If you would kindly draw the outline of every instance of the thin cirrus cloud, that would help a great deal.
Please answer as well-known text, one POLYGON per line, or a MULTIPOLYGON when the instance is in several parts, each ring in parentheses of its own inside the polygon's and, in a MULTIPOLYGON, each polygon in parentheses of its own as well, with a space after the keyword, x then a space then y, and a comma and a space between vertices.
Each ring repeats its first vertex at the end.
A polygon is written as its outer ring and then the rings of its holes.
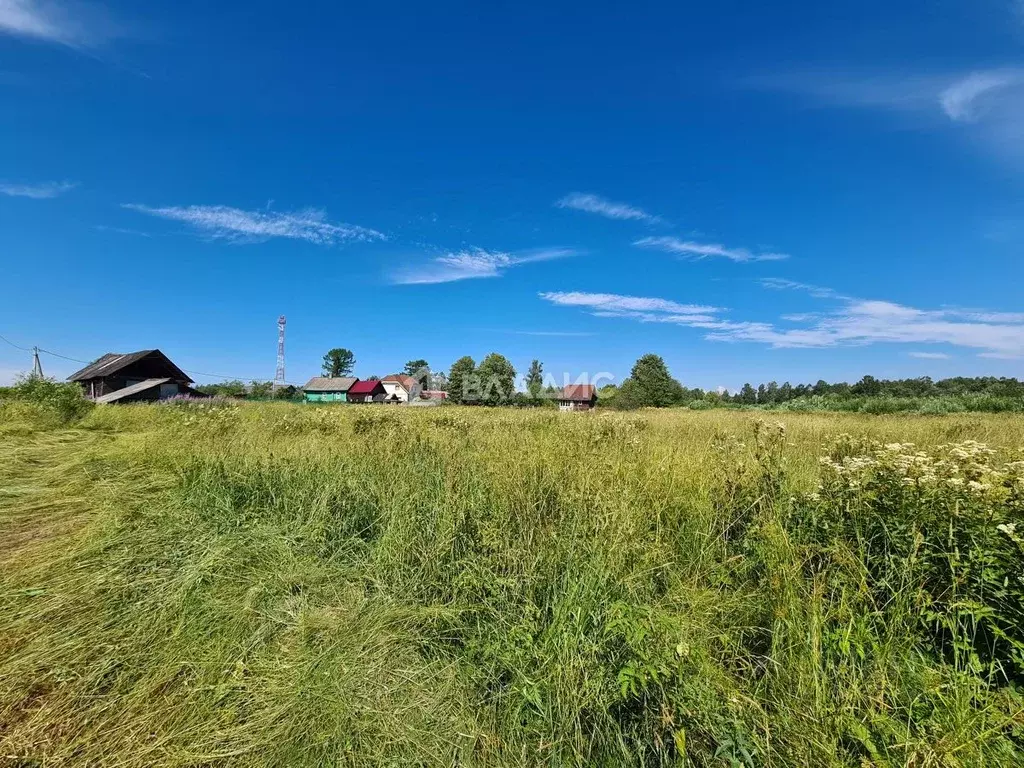
POLYGON ((949 354, 936 352, 910 352, 908 356, 920 359, 941 360, 947 360, 952 358, 949 354))
POLYGON ((124 37, 128 32, 125 26, 114 19, 101 5, 73 0, 58 2, 51 0, 0 0, 0 34, 63 45, 74 48, 83 48, 102 44, 118 37, 124 37))
POLYGON ((576 192, 568 195, 557 201, 555 205, 560 208, 572 209, 602 216, 606 218, 617 220, 632 220, 653 223, 659 222, 660 218, 630 204, 612 201, 592 193, 582 193, 576 192))
POLYGON ((136 236, 146 238, 150 238, 153 236, 146 232, 127 228, 115 227, 104 225, 94 225, 93 229, 100 232, 136 236))
POLYGON ((925 310, 885 301, 849 298, 834 292, 824 294, 820 287, 792 282, 771 287, 805 291, 838 304, 832 310, 804 315, 788 315, 781 318, 782 323, 728 319, 722 309, 682 304, 668 299, 591 293, 540 293, 541 298, 557 305, 577 307, 599 317, 622 318, 648 323, 667 323, 704 330, 706 340, 726 342, 756 342, 775 348, 818 348, 871 345, 877 343, 944 344, 973 350, 983 357, 1005 359, 1024 358, 1024 316, 1020 313, 992 312, 951 308, 925 310))
POLYGON ((792 93, 824 107, 875 109, 896 113, 913 114, 955 126, 996 153, 1024 161, 1024 67, 998 67, 956 73, 863 75, 844 73, 785 73, 753 76, 742 80, 744 86, 760 90, 792 93))
POLYGON ((633 243, 637 247, 653 249, 689 258, 702 259, 710 257, 725 258, 736 262, 777 261, 789 258, 788 254, 772 252, 764 252, 756 253, 744 248, 730 248, 720 244, 687 241, 673 236, 643 237, 633 243))
POLYGON ((794 281, 782 278, 764 278, 759 281, 763 287, 775 290, 795 290, 804 291, 817 298, 845 298, 830 288, 794 281))
POLYGON ((722 310, 713 306, 682 303, 665 299, 603 293, 575 292, 543 292, 538 295, 543 299, 557 305, 581 308, 596 316, 603 317, 624 317, 654 322, 674 322, 669 318, 679 318, 686 323, 709 322, 715 320, 715 314, 722 310))
POLYGON ((248 211, 226 206, 151 207, 139 204, 123 204, 124 208, 152 216, 184 223, 201 234, 212 239, 220 239, 235 243, 255 243, 277 238, 301 240, 318 245, 334 245, 347 241, 370 241, 387 239, 383 233, 365 227, 328 221, 323 210, 311 209, 288 213, 268 211, 248 211))
POLYGON ((543 248, 518 253, 490 251, 480 248, 472 248, 437 256, 422 264, 403 267, 390 275, 390 281, 394 284, 439 284, 470 279, 493 278, 500 277, 509 269, 526 264, 565 258, 575 255, 577 251, 567 248, 543 248))
POLYGON ((24 197, 32 199, 48 199, 57 197, 75 188, 78 183, 66 181, 46 182, 31 184, 24 184, 0 182, 0 193, 13 197, 24 197))

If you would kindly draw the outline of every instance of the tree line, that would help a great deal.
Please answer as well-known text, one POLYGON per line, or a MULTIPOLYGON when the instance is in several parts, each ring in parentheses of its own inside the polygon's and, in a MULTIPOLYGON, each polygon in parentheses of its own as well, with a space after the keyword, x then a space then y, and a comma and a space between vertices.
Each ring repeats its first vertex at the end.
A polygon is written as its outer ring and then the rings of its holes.
MULTIPOLYGON (((663 358, 655 354, 645 354, 635 362, 628 377, 618 385, 610 384, 599 389, 599 404, 605 407, 621 408, 689 406, 694 407, 767 406, 830 404, 835 407, 867 400, 909 400, 968 397, 1005 401, 1024 401, 1024 382, 1014 378, 998 377, 955 377, 935 381, 928 376, 900 379, 879 379, 867 374, 855 383, 818 381, 813 384, 769 381, 755 386, 747 382, 736 392, 688 388, 671 375, 663 358)), ((416 359, 406 362, 402 372, 418 380, 422 388, 447 392, 449 402, 468 405, 502 405, 535 406, 553 403, 560 390, 552 385, 545 385, 543 363, 534 358, 523 379, 524 391, 517 390, 517 372, 506 356, 493 352, 478 362, 471 356, 462 356, 452 364, 448 372, 432 370, 426 359, 416 359)), ((236 380, 196 387, 206 394, 253 399, 300 399, 303 393, 291 385, 275 390, 271 381, 253 381, 248 384, 236 380)), ((323 376, 340 377, 351 375, 355 367, 355 354, 346 348, 334 348, 324 354, 321 368, 323 376)), ((380 377, 371 375, 364 378, 374 380, 380 377)))
POLYGON ((901 379, 878 379, 868 374, 853 384, 843 382, 831 383, 821 380, 814 384, 797 384, 770 382, 758 385, 756 389, 750 384, 744 384, 740 391, 730 396, 726 392, 723 397, 740 404, 779 404, 807 397, 829 397, 835 399, 873 397, 906 398, 922 398, 967 395, 986 395, 996 397, 1019 398, 1024 397, 1024 383, 1014 378, 998 377, 955 377, 935 381, 929 376, 901 379))

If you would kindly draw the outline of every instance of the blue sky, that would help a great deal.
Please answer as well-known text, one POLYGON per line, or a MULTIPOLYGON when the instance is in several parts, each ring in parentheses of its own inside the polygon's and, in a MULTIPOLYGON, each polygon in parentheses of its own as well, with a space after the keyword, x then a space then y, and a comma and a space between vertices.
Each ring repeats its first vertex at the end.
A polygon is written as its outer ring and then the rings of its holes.
MULTIPOLYGON (((549 373, 626 375, 639 354, 658 352, 687 386, 736 388, 745 381, 855 380, 867 372, 877 376, 1024 375, 1024 182, 1024 3, 1001 0, 816 3, 361 3, 182 2, 159 4, 0 0, 0 334, 11 342, 88 360, 107 352, 159 347, 185 369, 248 379, 274 377, 277 315, 288 317, 287 379, 299 383, 317 372, 323 351, 338 345, 355 351, 357 376, 384 375, 421 356, 444 371, 458 356, 503 352, 522 373, 535 356, 549 373)), ((31 366, 30 356, 0 341, 0 382, 31 366)), ((46 373, 65 376, 79 365, 44 354, 46 373)))

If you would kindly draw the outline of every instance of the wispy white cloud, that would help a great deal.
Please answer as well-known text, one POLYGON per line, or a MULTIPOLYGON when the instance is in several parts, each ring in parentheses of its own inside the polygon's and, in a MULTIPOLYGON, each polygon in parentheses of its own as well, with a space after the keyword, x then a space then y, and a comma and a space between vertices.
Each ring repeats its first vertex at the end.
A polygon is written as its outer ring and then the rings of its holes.
POLYGON ((526 264, 569 257, 577 253, 571 248, 546 248, 516 253, 489 251, 479 248, 457 251, 434 257, 425 263, 401 267, 390 275, 391 282, 397 284, 436 284, 471 279, 499 277, 511 268, 526 264))
POLYGON ((1002 69, 973 72, 957 80, 946 87, 939 96, 939 102, 944 112, 951 120, 973 122, 979 119, 981 111, 987 107, 986 100, 998 92, 1024 83, 1024 70, 1014 69, 1002 69))
POLYGON ((60 44, 76 48, 98 45, 115 38, 125 36, 127 29, 119 23, 100 5, 76 0, 65 0, 59 3, 52 0, 0 0, 0 33, 25 38, 60 44))
POLYGON ((659 217, 652 215, 637 207, 624 203, 614 202, 594 194, 577 192, 570 194, 556 202, 556 207, 567 208, 592 213, 616 220, 634 220, 652 223, 660 221, 659 217))
POLYGON ((4 182, 0 182, 0 193, 14 197, 25 197, 35 199, 47 199, 56 197, 75 188, 78 183, 66 181, 46 182, 31 184, 24 184, 4 182))
POLYGON ((558 305, 579 307, 608 316, 615 314, 642 313, 661 313, 673 315, 698 316, 707 316, 719 311, 716 307, 692 304, 686 304, 664 299, 602 293, 574 292, 543 292, 538 295, 545 300, 558 305))
POLYGON ((660 236, 658 237, 645 237, 634 242, 635 246, 660 250, 677 255, 701 259, 709 257, 722 257, 738 262, 767 261, 777 261, 789 258, 788 254, 768 252, 755 253, 745 248, 728 248, 720 244, 701 243, 690 241, 685 241, 672 236, 660 236))
POLYGON ((94 225, 93 229, 97 231, 120 234, 137 236, 151 239, 152 235, 146 232, 132 229, 102 225, 94 225))
POLYGON ((809 284, 803 283, 782 278, 764 278, 759 281, 764 287, 774 290, 789 290, 804 291, 817 298, 845 298, 830 288, 809 284))
POLYGON ((881 108, 893 110, 907 110, 926 109, 935 105, 939 93, 950 83, 950 78, 931 75, 861 75, 839 72, 789 72, 760 74, 741 79, 740 85, 759 90, 785 92, 804 97, 819 105, 841 107, 881 108))
POLYGON ((1014 312, 997 312, 975 309, 969 309, 950 307, 942 310, 944 315, 974 322, 1024 324, 1024 313, 1014 312))
POLYGON ((363 241, 386 240, 386 236, 376 230, 354 225, 330 222, 322 210, 312 209, 289 213, 281 213, 270 211, 247 211, 225 206, 152 207, 139 204, 123 204, 125 208, 149 215, 185 223, 208 237, 238 243, 262 242, 274 238, 296 239, 319 245, 333 245, 347 241, 363 241))
MULTIPOLYGON (((980 350, 985 356, 1024 356, 1024 319, 1016 313, 986 312, 955 309, 924 310, 885 301, 848 298, 818 287, 819 296, 837 302, 839 307, 821 313, 780 319, 789 325, 758 321, 736 321, 726 317, 723 309, 682 304, 668 299, 583 293, 541 293, 541 298, 560 305, 580 307, 597 316, 623 318, 647 322, 670 323, 706 331, 705 338, 713 341, 762 343, 775 348, 818 348, 882 343, 943 344, 980 350)), ((807 288, 804 284, 794 283, 790 287, 807 288)))
POLYGON ((950 354, 935 352, 910 352, 908 356, 920 359, 943 360, 951 359, 950 354))
POLYGON ((867 76, 847 73, 791 73, 751 77, 742 82, 751 87, 799 94, 822 106, 877 109, 931 116, 959 125, 970 136, 984 143, 993 151, 1024 160, 1024 69, 1017 67, 1002 67, 955 73, 919 75, 891 74, 867 76))

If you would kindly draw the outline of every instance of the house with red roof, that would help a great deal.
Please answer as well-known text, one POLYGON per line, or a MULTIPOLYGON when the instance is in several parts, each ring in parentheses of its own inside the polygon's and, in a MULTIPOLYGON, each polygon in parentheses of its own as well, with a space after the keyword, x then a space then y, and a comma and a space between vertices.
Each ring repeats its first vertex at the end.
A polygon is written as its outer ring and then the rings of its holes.
POLYGON ((353 403, 383 403, 386 397, 386 392, 384 387, 380 380, 360 380, 351 385, 347 392, 347 401, 353 403))
POLYGON ((414 377, 404 374, 395 374, 384 377, 381 381, 386 391, 385 403, 392 404, 408 403, 419 398, 423 386, 414 377))
POLYGON ((585 411, 593 409, 597 402, 596 386, 589 384, 577 384, 564 387, 558 396, 560 411, 585 411))

